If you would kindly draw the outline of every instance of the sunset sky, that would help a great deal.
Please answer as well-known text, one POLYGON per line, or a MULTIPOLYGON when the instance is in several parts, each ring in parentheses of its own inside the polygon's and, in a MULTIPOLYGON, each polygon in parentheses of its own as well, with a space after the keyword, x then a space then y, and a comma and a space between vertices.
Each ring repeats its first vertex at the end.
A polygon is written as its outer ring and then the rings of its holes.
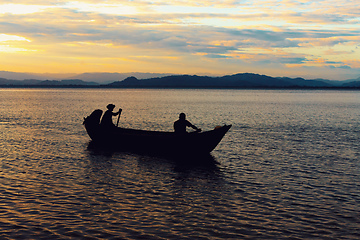
POLYGON ((360 0, 319 0, 315 1, 267 0, 246 1, 226 0, 191 1, 181 0, 122 0, 88 0, 76 1, 54 0, 0 0, 0 71, 28 72, 39 73, 132 72, 171 73, 178 74, 221 75, 246 72, 250 72, 278 77, 282 76, 312 78, 324 78, 340 80, 360 77, 360 0))

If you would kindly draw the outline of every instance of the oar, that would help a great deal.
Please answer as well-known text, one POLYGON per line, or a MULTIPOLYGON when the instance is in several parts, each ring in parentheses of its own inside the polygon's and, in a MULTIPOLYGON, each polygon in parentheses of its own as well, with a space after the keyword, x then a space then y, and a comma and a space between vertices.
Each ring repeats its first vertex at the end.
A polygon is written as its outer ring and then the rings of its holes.
POLYGON ((122 111, 121 107, 119 110, 119 113, 116 126, 118 127, 119 122, 121 113, 122 111))

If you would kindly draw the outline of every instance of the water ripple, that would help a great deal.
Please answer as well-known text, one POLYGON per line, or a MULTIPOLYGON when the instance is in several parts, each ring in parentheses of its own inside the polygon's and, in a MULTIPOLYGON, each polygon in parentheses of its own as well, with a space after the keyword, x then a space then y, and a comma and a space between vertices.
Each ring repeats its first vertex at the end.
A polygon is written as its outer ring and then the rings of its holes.
POLYGON ((22 91, 20 95, 15 90, 2 93, 0 104, 4 110, 1 114, 0 132, 0 239, 250 239, 360 239, 360 213, 359 142, 358 104, 349 101, 348 92, 237 91, 210 91, 181 90, 172 92, 159 90, 45 90, 22 91), (128 108, 122 117, 124 125, 152 128, 171 129, 172 117, 185 109, 194 120, 209 129, 216 123, 226 121, 233 124, 233 128, 211 155, 207 156, 208 164, 189 161, 185 165, 175 159, 89 148, 89 139, 81 123, 82 118, 92 110, 117 100, 128 108), (183 103, 184 95, 193 102, 193 107, 183 103), (289 101, 293 96, 297 101, 289 101))

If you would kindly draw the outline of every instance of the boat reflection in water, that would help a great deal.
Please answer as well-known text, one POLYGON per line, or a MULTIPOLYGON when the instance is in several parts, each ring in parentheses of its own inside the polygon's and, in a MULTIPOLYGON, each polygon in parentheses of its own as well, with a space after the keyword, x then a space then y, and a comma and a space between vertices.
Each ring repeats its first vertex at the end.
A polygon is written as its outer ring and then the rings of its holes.
POLYGON ((115 155, 124 155, 124 157, 128 157, 128 155, 134 156, 138 159, 156 161, 163 160, 169 163, 170 162, 174 164, 176 170, 181 171, 185 171, 188 169, 195 168, 199 167, 211 170, 212 169, 218 169, 219 162, 209 153, 198 153, 190 154, 192 153, 182 154, 168 154, 168 152, 161 153, 156 153, 152 151, 145 151, 141 150, 137 151, 133 149, 129 150, 129 149, 120 148, 113 144, 103 144, 103 143, 91 140, 88 145, 87 149, 90 155, 97 157, 111 158, 115 155))
POLYGON ((210 153, 219 143, 231 127, 231 125, 218 126, 213 130, 209 131, 180 134, 173 132, 153 131, 139 130, 115 127, 111 128, 105 128, 100 125, 100 119, 102 114, 102 110, 94 110, 91 115, 84 119, 84 123, 86 130, 91 139, 93 140, 94 144, 119 151, 126 151, 159 155, 180 156, 203 156, 210 153))

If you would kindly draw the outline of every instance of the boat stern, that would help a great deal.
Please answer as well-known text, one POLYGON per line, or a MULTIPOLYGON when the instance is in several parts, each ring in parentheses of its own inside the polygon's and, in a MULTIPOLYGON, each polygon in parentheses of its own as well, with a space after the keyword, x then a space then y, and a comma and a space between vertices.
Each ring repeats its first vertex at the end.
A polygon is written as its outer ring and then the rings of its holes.
POLYGON ((93 111, 88 117, 84 118, 84 122, 83 123, 88 134, 92 140, 96 140, 98 137, 100 133, 100 119, 102 115, 103 111, 99 109, 97 109, 93 111))

